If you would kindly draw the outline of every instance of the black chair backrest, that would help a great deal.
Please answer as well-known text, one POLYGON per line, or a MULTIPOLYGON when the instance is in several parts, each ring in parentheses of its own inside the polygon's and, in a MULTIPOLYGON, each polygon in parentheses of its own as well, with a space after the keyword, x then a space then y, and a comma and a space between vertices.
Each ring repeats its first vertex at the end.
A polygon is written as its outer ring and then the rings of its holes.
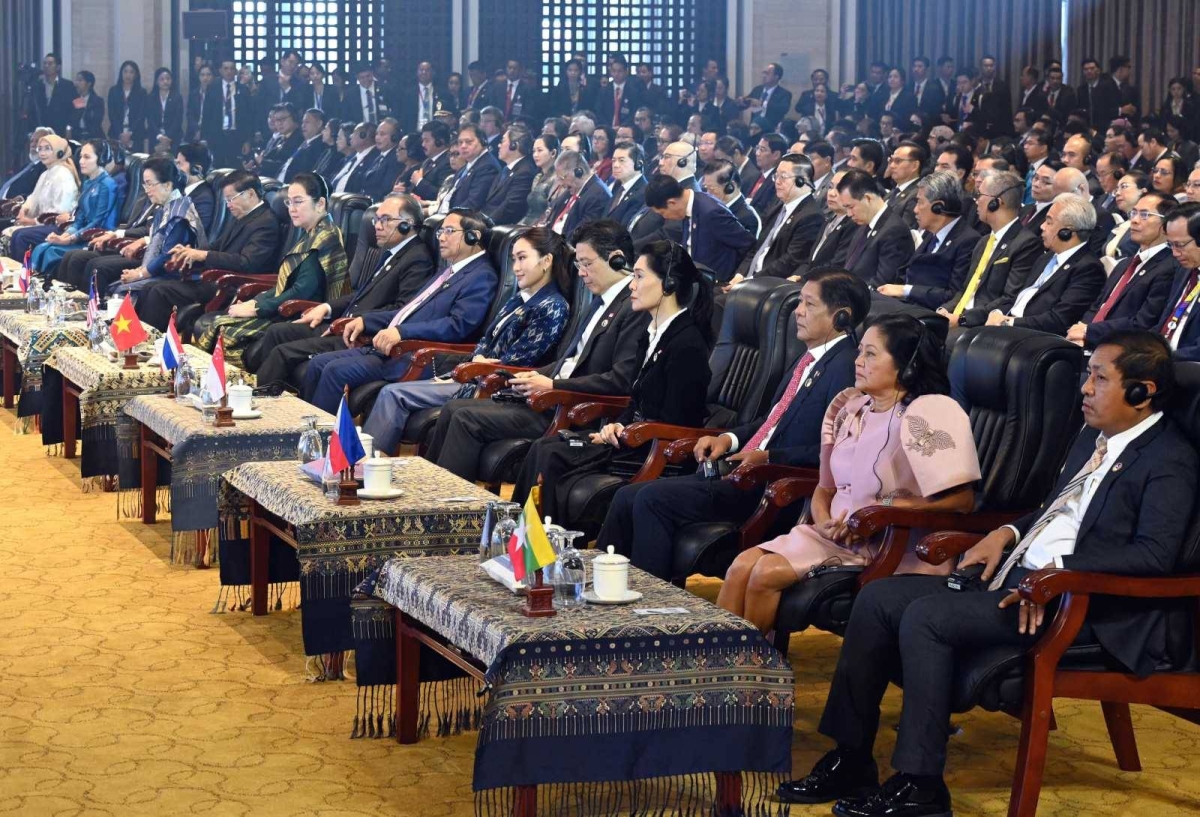
POLYGON ((128 224, 134 214, 140 211, 144 205, 144 196, 142 174, 142 168, 148 157, 143 153, 129 153, 126 158, 126 166, 127 188, 126 197, 119 220, 120 224, 128 224))
POLYGON ((486 242, 486 251, 494 268, 498 271, 499 284, 484 326, 490 325, 506 302, 516 291, 516 282, 511 255, 512 246, 517 239, 516 228, 509 226, 495 226, 489 232, 486 242))
MULTIPOLYGON (((939 341, 944 347, 948 333, 949 325, 947 319, 933 311, 921 306, 907 303, 898 299, 872 292, 871 297, 871 303, 867 319, 868 324, 874 319, 883 315, 901 313, 910 315, 923 323, 926 327, 939 341)), ((862 330, 861 326, 858 333, 861 340, 862 330)))
POLYGON ((353 261, 357 243, 355 239, 359 234, 359 230, 365 211, 370 207, 372 203, 369 197, 357 194, 337 193, 331 195, 330 210, 334 224, 341 230, 346 247, 348 259, 353 261))
MULTIPOLYGON (((1178 424, 1186 436, 1196 444, 1200 439, 1200 362, 1176 363, 1176 390, 1167 409, 1168 416, 1178 424)), ((1179 555, 1178 568, 1180 572, 1193 573, 1200 571, 1200 501, 1193 509, 1192 521, 1179 555)))
POLYGON ((980 461, 982 477, 981 507, 991 510, 1019 510, 1037 507, 1052 489, 1071 444, 1081 426, 1079 375, 1082 365, 1082 349, 1060 338, 1046 333, 1013 327, 983 327, 967 330, 954 347, 949 368, 952 395, 968 413, 980 461))
POLYGON ((436 214, 425 218, 423 222, 420 235, 421 239, 425 242, 431 257, 435 262, 435 268, 441 269, 442 264, 438 240, 436 234, 441 225, 444 220, 445 216, 440 214, 436 214))
POLYGON ((379 205, 373 205, 362 212, 355 236, 345 238, 348 253, 351 245, 355 245, 355 250, 350 264, 349 273, 352 285, 356 290, 363 282, 359 279, 364 275, 372 275, 384 250, 377 246, 374 227, 372 221, 379 205))
POLYGON ((221 185, 225 177, 234 171, 231 169, 213 170, 206 176, 206 180, 212 189, 214 196, 214 206, 213 225, 208 235, 210 245, 219 234, 225 229, 232 218, 227 206, 221 185))
POLYGON ((751 279, 731 291, 727 300, 719 336, 710 356, 711 377, 707 399, 706 412, 709 427, 727 427, 747 422, 765 413, 786 367, 796 357, 789 357, 788 337, 795 338, 796 331, 793 314, 799 299, 800 286, 782 279, 769 277, 751 279))
POLYGON ((279 248, 272 269, 277 269, 286 255, 299 240, 302 232, 299 228, 293 226, 286 202, 286 187, 276 182, 275 189, 269 189, 264 185, 264 191, 267 202, 276 218, 279 231, 280 241, 279 248))

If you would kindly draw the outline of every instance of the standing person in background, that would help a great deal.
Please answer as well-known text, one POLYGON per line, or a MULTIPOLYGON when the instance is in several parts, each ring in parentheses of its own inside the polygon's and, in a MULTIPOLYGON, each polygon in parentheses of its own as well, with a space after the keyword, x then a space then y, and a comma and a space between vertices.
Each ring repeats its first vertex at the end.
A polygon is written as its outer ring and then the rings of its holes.
POLYGON ((116 84, 111 87, 107 96, 108 138, 119 143, 126 150, 141 150, 144 144, 145 138, 147 95, 141 83, 140 68, 136 62, 128 60, 121 64, 116 84))

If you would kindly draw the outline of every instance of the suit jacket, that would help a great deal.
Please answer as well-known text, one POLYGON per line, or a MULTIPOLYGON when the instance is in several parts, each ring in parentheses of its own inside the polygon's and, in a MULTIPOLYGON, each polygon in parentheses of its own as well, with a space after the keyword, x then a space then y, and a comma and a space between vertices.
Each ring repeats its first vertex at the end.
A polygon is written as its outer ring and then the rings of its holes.
POLYGON ((649 313, 633 311, 629 301, 629 287, 625 285, 603 312, 587 342, 579 352, 575 366, 569 378, 556 377, 563 361, 574 350, 567 348, 558 360, 539 369, 539 373, 553 379, 554 388, 600 395, 627 395, 641 367, 641 359, 638 355, 639 344, 645 335, 650 318, 649 313))
MULTIPOLYGON (((648 86, 644 85, 640 79, 633 78, 633 82, 638 84, 638 94, 642 105, 648 107, 654 112, 662 114, 668 111, 668 99, 666 91, 660 84, 653 82, 648 86)), ((715 107, 709 116, 716 117, 718 114, 715 107)), ((693 111, 704 115, 704 111, 693 111)), ((686 123, 687 116, 682 121, 686 123)))
POLYGON ((476 210, 482 210, 487 200, 488 196, 500 173, 500 164, 493 155, 485 150, 472 165, 464 169, 451 197, 450 203, 452 208, 465 207, 476 210))
MULTIPOLYGON (((132 138, 133 150, 140 150, 145 141, 147 96, 143 88, 136 86, 131 90, 128 101, 129 115, 129 128, 132 138)), ((121 85, 118 83, 110 88, 107 96, 108 138, 114 141, 119 140, 125 116, 126 100, 121 85)))
POLYGON ((365 195, 376 201, 380 201, 391 192, 397 178, 402 170, 402 166, 396 155, 396 150, 392 149, 380 156, 365 173, 362 182, 362 189, 365 195))
POLYGON ((488 194, 483 211, 496 224, 509 225, 518 223, 528 212, 528 200, 538 168, 530 157, 521 157, 511 170, 506 166, 502 166, 499 173, 488 194))
POLYGON ((89 139, 105 137, 102 125, 104 114, 104 100, 93 90, 90 94, 83 109, 75 108, 72 100, 71 116, 69 121, 70 129, 70 138, 76 141, 85 141, 89 139))
POLYGON ((891 93, 885 93, 880 110, 880 114, 889 112, 893 115, 897 130, 902 131, 907 130, 909 117, 918 110, 915 95, 906 88, 902 88, 893 103, 890 111, 886 106, 891 93))
MULTIPOLYGON (((909 261, 915 249, 910 232, 902 220, 885 208, 874 229, 864 226, 867 235, 858 256, 848 255, 846 260, 847 268, 873 288, 888 283, 901 283, 901 268, 909 261)), ((855 248, 852 243, 849 252, 853 253, 855 248)))
MULTIPOLYGON (((1073 553, 1061 557, 1064 569, 1138 576, 1160 576, 1173 572, 1184 541, 1196 495, 1197 456, 1191 440, 1167 417, 1163 417, 1131 441, 1098 485, 1081 520, 1073 553)), ((1143 676, 1151 671, 1168 642, 1166 605, 1094 595, 1086 617, 1100 645, 1128 670, 1143 676)), ((1093 455, 1098 430, 1085 427, 1071 448, 1058 481, 1041 508, 1022 517, 1014 526, 1024 535, 1093 455)))
MULTIPOLYGON (((449 343, 463 343, 475 340, 482 330, 496 293, 498 276, 487 254, 481 252, 442 285, 399 326, 402 338, 449 343)), ((399 308, 362 314, 366 334, 374 334, 385 329, 398 312, 399 308)), ((413 298, 419 297, 425 289, 434 285, 433 279, 413 298)))
POLYGON ((960 217, 934 252, 928 252, 930 236, 926 235, 911 260, 906 275, 906 284, 913 286, 905 300, 935 310, 955 293, 964 290, 971 269, 970 265, 980 236, 960 217))
POLYGON ((224 229, 218 234, 201 266, 205 270, 215 269, 246 273, 268 273, 274 269, 280 254, 280 232, 278 223, 269 206, 264 203, 239 219, 228 219, 224 229))
POLYGON ((1050 208, 1048 205, 1038 210, 1037 203, 1022 206, 1020 220, 1025 229, 1037 236, 1040 243, 1042 239, 1041 234, 1041 227, 1047 216, 1050 208))
POLYGON ((914 180, 902 191, 895 187, 887 199, 887 208, 901 218, 910 230, 918 230, 915 213, 917 198, 918 180, 914 180))
POLYGON ((1086 346, 1093 348, 1101 343, 1114 332, 1133 329, 1157 332, 1163 324, 1158 320, 1164 310, 1173 285, 1178 266, 1168 248, 1158 250, 1153 257, 1140 266, 1102 322, 1093 322, 1096 314, 1107 300, 1134 259, 1130 257, 1119 262, 1109 275, 1102 290, 1081 320, 1087 324, 1086 346))
POLYGON ((1048 110, 1061 122, 1066 120, 1067 116, 1078 107, 1075 90, 1068 86, 1064 85, 1059 88, 1057 95, 1053 90, 1046 89, 1046 102, 1048 110), (1053 96, 1053 102, 1050 101, 1053 96))
MULTIPOLYGON (((343 188, 346 193, 366 194, 366 183, 369 172, 380 159, 381 155, 377 148, 372 147, 359 164, 350 173, 343 188)), ((353 161, 352 155, 347 161, 353 161)))
POLYGON ((762 219, 750 205, 744 195, 738 194, 734 200, 726 204, 733 215, 756 240, 762 235, 762 219))
POLYGON ((1120 90, 1109 75, 1102 73, 1094 89, 1085 82, 1079 85, 1076 94, 1079 108, 1087 112, 1090 124, 1101 129, 1106 128, 1111 121, 1119 116, 1120 90))
MULTIPOLYGON (((1070 327, 1078 322, 1104 286, 1105 270, 1097 258, 1084 246, 1054 270, 1051 276, 1037 291, 1025 306, 1024 316, 1015 319, 1014 325, 1064 336, 1070 327)), ((1054 255, 1048 251, 1035 264, 1027 281, 1027 288, 1035 282, 1054 255)), ((997 308, 1007 314, 1016 300, 1015 296, 1010 299, 1006 296, 997 308)))
POLYGON ((594 104, 596 89, 594 85, 581 85, 573 102, 568 84, 565 79, 558 82, 546 97, 544 114, 559 116, 563 115, 572 116, 581 111, 594 109, 594 104))
MULTIPOLYGON (((966 327, 983 325, 990 311, 1001 303, 1007 296, 1014 300, 1027 281, 1034 264, 1043 252, 1040 238, 1022 227, 1018 219, 999 238, 974 297, 974 306, 961 314, 960 325, 966 327)), ((965 293, 968 283, 985 251, 988 237, 985 233, 976 244, 968 264, 967 276, 961 287, 942 304, 943 308, 952 312, 965 293)))
MULTIPOLYGON (((611 199, 611 193, 605 184, 597 177, 593 176, 585 184, 577 200, 566 218, 562 235, 568 239, 581 224, 605 218, 611 199)), ((552 208, 551 224, 556 223, 563 209, 570 200, 570 195, 564 192, 552 208)))
MULTIPOLYGON (((792 95, 790 91, 780 85, 776 85, 770 96, 766 107, 755 112, 751 118, 751 122, 757 122, 764 133, 773 132, 781 121, 792 108, 792 95)), ((765 85, 756 85, 747 96, 755 100, 761 100, 765 85)))
POLYGON ((608 211, 605 217, 617 221, 628 229, 635 215, 644 208, 645 193, 648 183, 645 176, 639 176, 630 189, 625 193, 620 182, 615 182, 611 190, 611 199, 608 211))
MULTIPOLYGON (((402 132, 406 133, 416 131, 416 118, 417 106, 415 100, 411 103, 411 111, 405 107, 405 101, 402 97, 393 99, 390 88, 376 79, 373 88, 375 96, 376 123, 393 113, 393 107, 400 123, 402 132)), ((357 123, 370 121, 369 111, 362 101, 361 86, 356 82, 347 84, 342 101, 341 106, 344 121, 357 123)), ((415 82, 411 87, 415 97, 416 89, 415 82)))
POLYGON ((751 206, 759 213, 760 217, 766 214, 778 200, 775 190, 774 179, 775 168, 764 174, 760 172, 755 182, 762 181, 753 195, 750 191, 754 190, 754 185, 743 187, 744 194, 749 198, 751 206))
POLYGON ((935 124, 940 124, 939 116, 943 110, 946 102, 946 98, 941 85, 936 78, 927 78, 919 100, 917 96, 917 89, 915 81, 909 84, 908 89, 916 104, 916 110, 928 115, 935 124))
POLYGON ((157 136, 161 134, 169 139, 173 148, 177 148, 182 143, 184 124, 184 105, 182 97, 174 90, 170 93, 164 106, 157 91, 147 96, 146 105, 146 135, 149 152, 153 153, 157 136))
MULTIPOLYGON (((1193 306, 1191 314, 1184 324, 1182 332, 1178 340, 1175 356, 1178 361, 1200 361, 1200 307, 1193 306)), ((1158 324, 1159 331, 1164 326, 1183 297, 1187 294, 1184 290, 1188 283, 1191 271, 1178 266, 1171 290, 1162 313, 1159 317, 1158 324)))
POLYGON ((523 79, 518 81, 515 87, 510 109, 507 108, 508 79, 493 81, 487 92, 490 105, 497 107, 505 116, 505 121, 510 121, 520 118, 535 120, 540 116, 541 104, 540 93, 532 84, 523 79))
POLYGON ((753 161, 746 161, 744 167, 739 171, 740 179, 740 187, 743 194, 749 198, 751 191, 761 175, 759 170, 753 161))
MULTIPOLYGON (((310 102, 309 107, 318 109, 324 112, 328 118, 336 117, 340 119, 344 111, 344 101, 337 88, 328 84, 323 84, 318 95, 316 87, 310 84, 310 102)), ((303 111, 298 112, 303 116, 303 111)))
POLYGON ((299 115, 312 106, 312 87, 298 76, 292 75, 288 90, 284 92, 278 80, 278 76, 267 78, 260 84, 260 97, 267 107, 277 104, 293 104, 299 115))
MULTIPOLYGON (((785 221, 767 250, 758 276, 767 277, 786 278, 795 274, 801 265, 807 261, 824 227, 825 221, 816 200, 810 195, 794 209, 785 221)), ((769 238, 785 205, 779 200, 768 214, 759 237, 750 248, 736 271, 745 278, 753 277, 751 269, 754 260, 769 238)))
POLYGON ((642 105, 640 91, 641 83, 633 77, 628 77, 622 89, 622 94, 618 113, 619 119, 614 119, 615 86, 610 82, 602 85, 596 89, 595 98, 595 107, 598 125, 632 125, 635 111, 642 105))
POLYGON ((449 151, 445 150, 435 158, 428 158, 421 164, 422 180, 410 191, 426 201, 435 201, 442 184, 452 171, 449 161, 449 151))
POLYGON ((265 152, 259 166, 259 175, 273 178, 277 178, 283 166, 300 148, 304 141, 304 138, 298 127, 288 137, 277 140, 273 146, 265 152))
POLYGON ((377 310, 397 310, 410 301, 428 282, 434 271, 434 261, 420 236, 415 236, 400 249, 389 255, 383 266, 379 267, 380 255, 389 251, 374 247, 372 253, 362 246, 357 249, 355 259, 363 258, 358 271, 351 269, 354 289, 340 298, 329 301, 331 309, 330 319, 335 320, 341 317, 355 317, 377 310))
POLYGON ((39 178, 45 170, 45 166, 41 161, 28 163, 0 185, 0 200, 21 196, 27 198, 33 191, 39 178))
POLYGON ((25 113, 29 125, 23 129, 31 132, 36 126, 47 126, 53 128, 56 134, 65 135, 67 126, 71 123, 74 112, 72 102, 78 96, 72 82, 61 77, 56 80, 48 100, 45 91, 46 87, 40 76, 27 98, 28 106, 25 113))
POLYGON ((708 362, 709 348, 689 309, 677 315, 664 330, 652 354, 645 360, 650 338, 649 333, 643 332, 638 344, 638 360, 643 362, 632 386, 630 403, 616 421, 626 425, 641 421, 659 422, 695 427, 703 425, 706 417, 706 400, 711 372, 708 362))
POLYGON ((1006 135, 1012 133, 1012 94, 1006 83, 1000 79, 993 79, 989 86, 982 85, 985 89, 985 95, 982 104, 984 110, 985 132, 988 136, 1006 135))
POLYGON ((187 194, 203 224, 207 235, 212 236, 220 226, 215 223, 216 209, 216 203, 215 198, 218 194, 208 182, 200 182, 191 192, 187 194))
MULTIPOLYGON (((815 468, 819 466, 822 424, 830 402, 843 390, 854 385, 854 366, 857 350, 849 338, 844 337, 832 346, 807 372, 791 404, 780 418, 774 432, 767 443, 768 461, 773 464, 815 468)), ((769 417, 770 411, 765 415, 728 431, 737 440, 739 449, 744 448, 769 417)), ((780 402, 799 362, 798 357, 784 374, 775 393, 771 407, 780 402)))
POLYGON ((185 137, 188 141, 204 141, 214 146, 221 133, 223 124, 223 101, 221 95, 222 83, 213 81, 205 92, 202 106, 199 86, 192 89, 187 97, 185 137))
POLYGON ((729 280, 737 269, 747 251, 755 241, 754 236, 739 222, 722 202, 706 193, 692 193, 693 198, 691 218, 683 221, 685 232, 683 244, 687 246, 690 238, 690 253, 694 262, 713 271, 717 280, 723 282, 729 280))
MULTIPOLYGON (((250 140, 258 126, 256 118, 258 111, 256 101, 245 86, 235 82, 233 89, 233 129, 239 149, 241 144, 250 140)), ((212 85, 212 91, 218 99, 218 105, 219 115, 216 127, 224 134, 224 80, 216 79, 212 85)))
MULTIPOLYGON (((843 267, 850 247, 860 230, 848 216, 842 216, 822 244, 820 234, 816 238, 809 258, 797 269, 796 274, 805 274, 808 270, 826 266, 843 267)), ((823 224, 822 232, 826 229, 823 224)))
MULTIPOLYGON (((290 183, 298 173, 314 172, 318 164, 332 148, 324 143, 319 135, 310 142, 302 142, 289 159, 284 161, 287 168, 284 180, 285 183, 290 183)), ((390 188, 385 192, 390 192, 390 188)))
POLYGON ((1017 97, 1017 107, 1020 108, 1024 107, 1032 110, 1037 117, 1047 112, 1049 108, 1046 95, 1038 84, 1036 85, 1026 93, 1024 90, 1018 90, 1017 97))

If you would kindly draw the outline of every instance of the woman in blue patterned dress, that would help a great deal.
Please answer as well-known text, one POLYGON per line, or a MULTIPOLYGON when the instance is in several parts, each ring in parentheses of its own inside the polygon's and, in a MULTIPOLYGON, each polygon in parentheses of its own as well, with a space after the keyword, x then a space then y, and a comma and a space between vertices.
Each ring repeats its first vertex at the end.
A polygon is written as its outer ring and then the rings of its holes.
POLYGON ((121 204, 116 181, 105 169, 112 159, 112 150, 103 140, 95 139, 87 141, 80 150, 79 169, 85 179, 72 220, 66 222, 60 232, 51 232, 34 248, 31 258, 31 266, 48 283, 61 258, 69 251, 86 248, 86 244, 79 239, 80 233, 93 228, 111 230, 115 228, 121 204))
MULTIPOLYGON (((570 306, 563 294, 570 284, 570 253, 564 240, 548 228, 534 227, 523 232, 513 245, 512 259, 518 290, 504 305, 473 351, 471 360, 526 367, 538 366, 554 351, 570 317, 570 306)), ((419 409, 440 407, 453 398, 467 398, 475 395, 476 383, 459 384, 450 377, 455 361, 435 361, 435 377, 431 380, 403 382, 386 386, 380 393, 363 430, 372 436, 375 449, 393 454, 399 444, 409 416, 419 409)))

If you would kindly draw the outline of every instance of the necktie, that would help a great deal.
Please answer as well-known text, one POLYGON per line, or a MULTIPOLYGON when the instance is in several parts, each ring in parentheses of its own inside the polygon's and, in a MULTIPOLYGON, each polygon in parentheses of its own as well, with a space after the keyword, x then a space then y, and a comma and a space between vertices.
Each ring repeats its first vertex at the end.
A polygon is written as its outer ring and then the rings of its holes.
POLYGON ((573 194, 568 201, 553 223, 552 229, 561 236, 565 227, 565 223, 573 207, 578 199, 578 194, 573 194))
POLYGON ((225 88, 224 108, 225 124, 225 130, 234 130, 233 90, 233 83, 226 83, 225 88))
POLYGON ((936 253, 936 249, 938 245, 938 240, 936 234, 930 232, 921 243, 917 250, 917 254, 929 254, 936 253))
POLYGON ((767 237, 756 254, 750 270, 752 276, 761 271, 771 247, 783 225, 786 223, 788 216, 787 208, 781 205, 779 213, 767 237))
POLYGON ((1095 452, 1075 476, 1062 490, 1056 498, 1025 535, 1019 544, 1006 559, 987 588, 992 591, 1001 589, 1007 576, 1020 561, 1038 535, 1058 516, 1064 513, 1067 504, 1082 497, 1087 479, 1099 468, 1107 452, 1107 439, 1102 435, 1097 437, 1095 452))
POLYGON ((1182 291, 1182 297, 1163 326, 1161 332, 1165 338, 1170 339, 1178 328, 1188 308, 1195 300, 1197 295, 1200 291, 1200 270, 1193 270, 1189 276, 1187 283, 1182 291))
POLYGON ((353 308, 359 299, 369 287, 371 283, 386 266, 394 256, 393 252, 385 250, 381 255, 376 267, 370 276, 364 279, 361 285, 354 293, 350 304, 347 306, 345 314, 350 315, 353 308))
POLYGON ((418 295, 397 313, 390 322, 388 328, 393 328, 399 325, 414 313, 439 290, 454 272, 453 266, 449 266, 433 281, 418 293, 418 295))
POLYGON ((199 113, 197 125, 200 130, 203 124, 204 112, 205 93, 200 90, 199 97, 199 113))
POLYGON ((997 240, 996 235, 993 231, 989 237, 983 253, 961 298, 951 314, 958 318, 972 301, 981 283, 984 272, 990 262, 997 240))
POLYGON ((368 121, 375 124, 377 120, 376 103, 373 88, 366 89, 368 105, 368 121))
POLYGON ((560 358, 555 367, 554 374, 556 376, 566 360, 579 355, 583 346, 583 338, 587 328, 595 314, 603 308, 604 304, 603 299, 597 296, 593 298, 586 313, 582 316, 571 342, 565 354, 560 358))
POLYGON ((691 222, 690 218, 684 220, 681 225, 682 237, 682 244, 691 256, 691 241, 692 235, 691 222))
POLYGON ((621 183, 617 182, 613 188, 613 195, 611 203, 607 212, 610 213, 614 212, 619 205, 625 194, 625 189, 621 183))
POLYGON ((623 88, 614 86, 613 120, 611 125, 615 128, 620 126, 621 105, 623 94, 623 88))
POLYGON ((505 117, 506 121, 511 119, 512 104, 514 88, 511 80, 507 85, 505 111, 505 117))
POLYGON ((749 196, 752 200, 761 187, 767 182, 770 171, 767 171, 759 176, 755 183, 752 187, 749 196))
POLYGON ((1055 90, 1050 93, 1048 100, 1048 104, 1050 107, 1054 107, 1057 97, 1059 91, 1055 90))
POLYGON ((814 360, 813 354, 806 352, 798 362, 791 378, 780 400, 773 407, 765 421, 747 443, 744 450, 748 452, 758 450, 773 431, 782 417, 787 411, 797 395, 805 373, 814 360))
POLYGON ((841 216, 831 219, 825 226, 821 238, 814 248, 809 261, 815 261, 829 236, 830 236, 841 222, 841 216))
POLYGON ((1131 261, 1106 300, 1091 320, 1094 324, 1105 320, 1142 264, 1141 256, 1135 256, 1131 261))
POLYGON ((1027 226, 1037 214, 1038 211, 1035 205, 1028 210, 1021 220, 1022 226, 1027 226))

